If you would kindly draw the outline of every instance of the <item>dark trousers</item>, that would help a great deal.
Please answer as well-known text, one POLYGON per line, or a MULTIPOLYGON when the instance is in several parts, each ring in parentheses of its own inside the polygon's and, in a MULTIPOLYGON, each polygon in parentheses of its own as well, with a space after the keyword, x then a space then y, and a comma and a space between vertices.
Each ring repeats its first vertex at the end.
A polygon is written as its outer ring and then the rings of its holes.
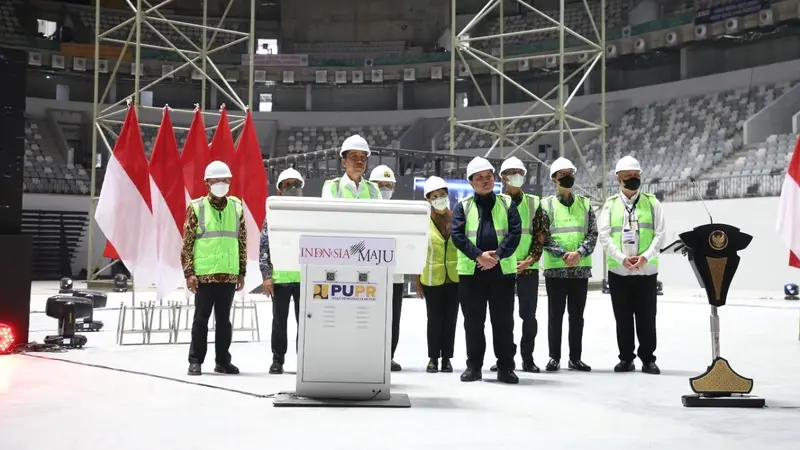
POLYGON ((399 341, 400 325, 403 297, 403 291, 404 283, 393 283, 392 300, 392 331, 391 354, 393 360, 395 353, 399 341))
POLYGON ((588 285, 588 278, 557 278, 547 277, 545 279, 548 298, 548 337, 550 358, 557 360, 561 359, 563 317, 566 308, 569 315, 568 319, 569 327, 568 335, 569 347, 569 359, 573 361, 580 361, 582 352, 582 339, 584 324, 583 316, 586 304, 588 285))
MULTIPOLYGON (((274 284, 274 295, 272 299, 272 312, 273 318, 272 323, 271 342, 273 357, 273 362, 284 363, 288 345, 287 329, 289 310, 292 299, 294 300, 294 310, 296 321, 299 321, 300 284, 297 283, 274 284)), ((296 337, 296 346, 297 344, 297 335, 296 337)))
POLYGON ((489 274, 482 274, 470 276, 459 276, 459 300, 464 318, 464 325, 466 337, 467 357, 467 366, 479 370, 483 365, 486 347, 486 343, 484 331, 487 305, 488 304, 493 335, 493 342, 498 368, 503 369, 514 369, 514 357, 516 350, 513 333, 514 321, 514 278, 489 274))
POLYGON ((657 275, 642 275, 622 276, 609 272, 608 280, 613 310, 616 321, 616 333, 620 360, 631 361, 635 360, 634 322, 635 318, 635 329, 639 342, 638 356, 643 363, 653 362, 657 359, 654 355, 656 347, 657 275))
POLYGON ((428 357, 432 359, 445 358, 449 359, 453 357, 455 336, 457 323, 459 303, 458 298, 458 283, 447 283, 439 286, 422 286, 426 304, 427 314, 427 333, 428 357))
POLYGON ((520 351, 523 362, 533 363, 533 355, 535 339, 538 332, 538 323, 536 317, 536 312, 538 301, 538 295, 539 275, 538 270, 535 270, 528 274, 517 276, 516 283, 516 291, 519 302, 519 316, 522 321, 522 335, 520 345, 520 351))
POLYGON ((229 350, 232 339, 232 325, 230 321, 230 313, 235 292, 235 283, 199 283, 195 298, 195 309, 191 334, 191 341, 189 353, 189 362, 203 364, 207 353, 208 323, 213 309, 215 320, 215 363, 222 365, 231 363, 231 357, 229 350))

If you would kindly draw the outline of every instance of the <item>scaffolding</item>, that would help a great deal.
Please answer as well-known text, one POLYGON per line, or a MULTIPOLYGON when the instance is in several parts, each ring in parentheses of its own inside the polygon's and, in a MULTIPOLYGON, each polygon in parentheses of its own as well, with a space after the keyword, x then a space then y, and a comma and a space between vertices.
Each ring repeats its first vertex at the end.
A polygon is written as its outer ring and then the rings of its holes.
MULTIPOLYGON (((594 40, 584 36, 566 26, 565 21, 566 0, 559 0, 558 17, 552 17, 524 0, 489 0, 460 31, 457 25, 457 0, 451 0, 450 105, 449 127, 450 153, 455 152, 455 130, 459 128, 490 135, 493 139, 492 147, 484 155, 506 158, 520 151, 547 167, 543 161, 525 148, 541 136, 557 134, 559 155, 564 156, 566 138, 571 141, 583 166, 587 166, 586 160, 575 137, 576 133, 600 132, 602 167, 601 200, 606 197, 606 25, 605 20, 606 0, 600 0, 599 18, 594 18, 588 0, 581 0, 591 26, 594 40), (568 90, 568 83, 581 74, 576 86, 582 86, 598 66, 601 73, 600 123, 594 123, 569 113, 568 108, 579 89, 568 90), (558 84, 541 97, 530 91, 506 74, 509 65, 537 64, 542 62, 558 71, 558 84), (523 56, 508 56, 505 40, 509 37, 558 32, 558 49, 547 53, 523 56), (456 113, 456 83, 466 75, 470 78, 488 113, 487 118, 459 120, 456 113), (505 32, 508 3, 517 5, 528 13, 543 18, 547 26, 516 31, 505 32), (469 59, 474 67, 487 69, 490 74, 497 77, 499 94, 496 106, 498 115, 470 69, 460 70, 461 66, 467 69, 469 59), (509 116, 505 114, 505 94, 506 82, 523 93, 534 103, 521 114, 509 116), (471 36, 489 15, 499 19, 497 34, 471 36), (510 132, 519 121, 541 119, 546 122, 536 131, 510 132), (565 73, 565 62, 580 64, 569 75, 565 73), (571 48, 566 48, 567 37, 576 44, 570 43, 571 48), (493 123, 495 131, 483 126, 493 123), (485 43, 495 47, 495 51, 487 49, 485 43), (510 151, 505 151, 508 144, 510 151)), ((587 170, 593 186, 597 183, 591 171, 587 170)))
MULTIPOLYGON (((175 0, 125 0, 132 16, 107 30, 101 30, 102 0, 95 0, 94 32, 95 36, 94 61, 94 90, 93 95, 91 181, 90 192, 90 218, 93 218, 97 202, 97 182, 98 150, 103 147, 110 155, 114 149, 112 144, 118 137, 111 126, 122 124, 129 105, 140 111, 163 109, 159 107, 141 105, 141 94, 178 73, 191 68, 195 79, 198 74, 201 82, 201 97, 197 106, 205 116, 219 116, 218 112, 206 111, 206 92, 209 84, 227 99, 231 129, 235 131, 243 125, 247 110, 253 105, 254 87, 254 60, 248 64, 248 94, 245 102, 238 94, 226 78, 215 61, 215 56, 238 45, 248 44, 248 55, 255 55, 255 0, 221 0, 227 2, 222 16, 209 23, 208 10, 208 0, 197 1, 202 5, 202 23, 193 23, 166 17, 161 11, 175 0), (142 49, 161 50, 182 63, 142 86, 142 49), (134 53, 134 64, 131 68, 134 85, 133 94, 109 105, 105 104, 111 88, 117 78, 121 65, 131 45, 134 53), (233 5, 246 2, 250 5, 249 31, 226 29, 225 25, 233 5), (122 45, 117 61, 109 61, 108 80, 104 91, 100 95, 100 48, 102 44, 122 45), (201 42, 195 42, 178 27, 199 29, 201 42), (230 42, 218 45, 214 43, 221 34, 231 36, 230 42), (174 42, 162 31, 165 27, 181 38, 174 42), (157 43, 143 40, 143 30, 156 37, 157 43), (113 36, 127 29, 127 39, 123 40, 113 36)), ((95 271, 101 258, 95 258, 93 243, 95 229, 94 221, 90 220, 88 230, 88 247, 87 280, 91 280, 110 265, 95 271)), ((140 114, 140 127, 159 128, 161 121, 149 121, 140 114)), ((170 109, 171 114, 194 114, 195 110, 170 109)), ((174 126, 175 130, 189 130, 185 127, 174 126)), ((216 128, 216 119, 213 126, 206 126, 206 130, 216 128)))

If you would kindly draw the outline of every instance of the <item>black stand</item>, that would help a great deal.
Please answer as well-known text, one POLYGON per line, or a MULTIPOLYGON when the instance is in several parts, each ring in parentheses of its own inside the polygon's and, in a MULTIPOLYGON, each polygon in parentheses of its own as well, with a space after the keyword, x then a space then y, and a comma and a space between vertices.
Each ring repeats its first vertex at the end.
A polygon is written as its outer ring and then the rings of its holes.
POLYGON ((690 387, 696 394, 682 396, 682 405, 689 407, 765 407, 765 402, 763 398, 748 395, 753 389, 753 380, 740 375, 731 368, 727 360, 720 356, 720 333, 718 309, 726 304, 727 293, 740 261, 737 252, 746 248, 752 240, 752 236, 742 233, 738 228, 724 224, 710 224, 697 227, 691 231, 680 234, 680 239, 664 249, 661 253, 680 253, 687 256, 700 285, 705 289, 711 309, 710 323, 712 343, 712 363, 703 374, 690 379, 690 387))

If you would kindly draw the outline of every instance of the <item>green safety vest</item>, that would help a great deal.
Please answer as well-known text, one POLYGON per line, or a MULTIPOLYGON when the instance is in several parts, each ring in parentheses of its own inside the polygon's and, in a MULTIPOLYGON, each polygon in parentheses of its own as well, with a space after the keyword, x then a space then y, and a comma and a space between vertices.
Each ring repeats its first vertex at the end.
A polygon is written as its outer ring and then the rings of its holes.
MULTIPOLYGON (((577 251, 588 233, 589 211, 591 207, 590 200, 585 197, 573 194, 575 202, 569 207, 565 206, 554 196, 548 197, 542 202, 550 220, 550 234, 552 239, 568 252, 577 251)), ((568 267, 562 258, 553 256, 550 252, 545 251, 543 257, 544 270, 568 267)), ((580 259, 576 267, 592 267, 592 255, 586 255, 580 259)))
POLYGON ((452 241, 452 238, 445 240, 432 219, 429 224, 430 228, 430 236, 428 245, 425 265, 420 278, 421 284, 428 286, 439 286, 444 284, 448 279, 454 282, 458 282, 458 273, 457 268, 459 252, 452 241))
POLYGON ((300 283, 300 271, 273 271, 272 277, 273 283, 277 284, 281 284, 300 283))
MULTIPOLYGON (((538 209, 540 201, 539 197, 531 194, 523 193, 523 199, 517 207, 521 218, 522 228, 521 236, 519 245, 515 251, 514 255, 518 262, 527 259, 532 241, 531 228, 531 224, 536 211, 538 209)), ((528 268, 533 269, 539 269, 539 262, 536 261, 528 268)))
POLYGON ((349 186, 343 186, 343 179, 341 177, 331 180, 325 181, 322 191, 329 190, 335 198, 346 198, 351 199, 355 198, 362 199, 382 199, 379 187, 374 183, 362 178, 362 180, 359 184, 359 192, 357 193, 352 190, 349 186))
POLYGON ((240 220, 243 212, 241 202, 238 198, 230 196, 223 211, 219 211, 210 204, 208 197, 192 200, 191 205, 198 220, 198 225, 196 229, 196 239, 194 245, 194 271, 197 276, 217 274, 231 274, 236 275, 240 273, 238 236, 240 229, 240 220))
MULTIPOLYGON (((494 226, 499 244, 508 233, 508 210, 513 202, 509 196, 503 194, 499 194, 491 212, 494 226)), ((474 207, 474 196, 471 196, 461 201, 466 218, 465 233, 468 239, 476 246, 478 227, 480 220, 478 212, 478 208, 474 207)), ((457 270, 459 275, 474 275, 476 266, 476 262, 463 253, 459 251, 458 256, 457 270)), ((501 259, 499 263, 502 273, 507 275, 516 273, 517 263, 516 257, 512 254, 511 256, 501 259)))
MULTIPOLYGON (((638 224, 639 255, 649 248, 654 238, 655 231, 654 222, 654 194, 641 192, 635 207, 638 224)), ((626 210, 618 193, 608 198, 605 206, 609 208, 611 229, 610 236, 616 247, 622 251, 622 238, 624 218, 626 210)), ((607 262, 609 268, 617 268, 622 265, 609 256, 607 262)), ((658 257, 647 261, 647 265, 658 266, 658 257)))

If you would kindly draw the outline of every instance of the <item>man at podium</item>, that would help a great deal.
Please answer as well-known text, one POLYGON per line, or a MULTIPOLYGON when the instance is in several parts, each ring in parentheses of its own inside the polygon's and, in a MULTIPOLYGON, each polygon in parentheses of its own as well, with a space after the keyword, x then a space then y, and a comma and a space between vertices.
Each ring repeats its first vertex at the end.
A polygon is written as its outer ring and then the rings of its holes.
POLYGON ((508 195, 494 194, 494 167, 486 158, 476 157, 468 164, 466 176, 476 193, 458 203, 453 212, 451 236, 454 244, 459 251, 457 267, 459 278, 459 299, 464 317, 467 351, 467 367, 461 376, 461 381, 470 382, 482 379, 482 369, 486 347, 484 331, 488 302, 492 326, 494 349, 497 360, 497 380, 514 385, 520 381, 514 371, 514 357, 516 350, 513 331, 514 323, 514 292, 517 263, 514 254, 519 243, 521 234, 521 221, 516 205, 508 195))
POLYGON ((381 194, 377 185, 363 178, 371 151, 365 139, 359 135, 352 135, 344 141, 339 153, 346 173, 341 177, 326 181, 323 186, 321 198, 347 198, 370 199, 382 199, 381 194))

